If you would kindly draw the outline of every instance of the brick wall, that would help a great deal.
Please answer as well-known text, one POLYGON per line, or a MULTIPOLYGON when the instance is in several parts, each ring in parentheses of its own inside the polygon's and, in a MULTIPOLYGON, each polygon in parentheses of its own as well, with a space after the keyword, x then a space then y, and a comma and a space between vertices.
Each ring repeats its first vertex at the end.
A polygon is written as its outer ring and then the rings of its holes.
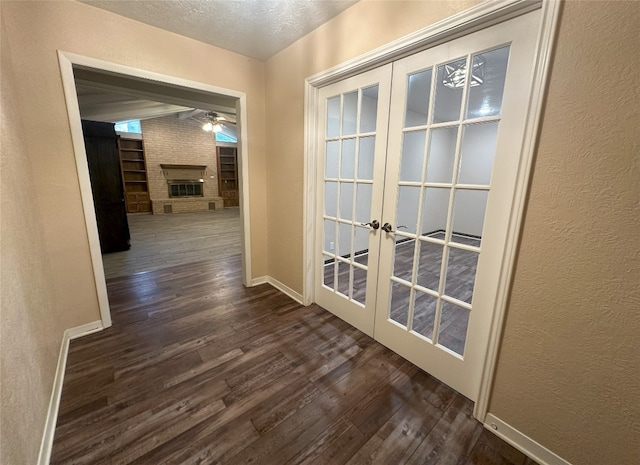
POLYGON ((163 213, 165 204, 173 204, 173 212, 199 210, 208 209, 208 203, 216 200, 216 209, 219 197, 217 173, 216 144, 213 134, 203 131, 199 122, 191 119, 181 120, 175 115, 165 117, 145 120, 141 121, 147 165, 150 196, 152 201, 154 214, 163 213), (170 199, 167 182, 160 164, 207 165, 204 180, 204 198, 184 199, 170 199))

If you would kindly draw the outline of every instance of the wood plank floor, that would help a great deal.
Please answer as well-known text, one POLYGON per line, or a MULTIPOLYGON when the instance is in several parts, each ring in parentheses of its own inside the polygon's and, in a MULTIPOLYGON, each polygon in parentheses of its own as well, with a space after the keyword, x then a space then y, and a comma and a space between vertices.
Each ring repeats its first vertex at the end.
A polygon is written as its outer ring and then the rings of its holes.
POLYGON ((71 342, 53 450, 52 464, 393 464, 475 464, 528 465, 534 463, 481 427, 470 415, 473 403, 318 306, 303 307, 267 284, 247 289, 240 284, 240 257, 234 256, 223 260, 186 264, 107 281, 114 324, 112 328, 71 342))
POLYGON ((238 208, 227 208, 222 210, 156 215, 127 215, 131 237, 131 249, 127 251, 103 254, 104 275, 109 278, 129 275, 140 272, 155 270, 182 264, 229 257, 240 253, 241 242, 240 231, 240 217, 238 208))

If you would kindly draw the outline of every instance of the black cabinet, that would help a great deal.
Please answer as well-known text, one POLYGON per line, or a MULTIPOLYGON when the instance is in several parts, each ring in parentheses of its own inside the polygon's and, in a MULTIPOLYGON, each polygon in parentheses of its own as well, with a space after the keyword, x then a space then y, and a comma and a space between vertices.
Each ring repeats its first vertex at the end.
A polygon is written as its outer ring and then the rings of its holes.
POLYGON ((89 171, 101 249, 102 253, 128 250, 130 246, 130 236, 126 212, 117 136, 113 124, 83 120, 82 124, 89 171))

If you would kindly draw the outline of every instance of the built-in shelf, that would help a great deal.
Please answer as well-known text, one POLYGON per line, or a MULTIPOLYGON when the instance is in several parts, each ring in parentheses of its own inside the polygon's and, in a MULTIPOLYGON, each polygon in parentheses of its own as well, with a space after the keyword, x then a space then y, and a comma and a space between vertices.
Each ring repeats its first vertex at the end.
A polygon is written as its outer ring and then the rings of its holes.
POLYGON ((120 161, 124 186, 125 201, 128 213, 148 213, 152 211, 148 185, 147 170, 145 157, 143 140, 139 139, 130 139, 120 137, 118 141, 120 161))
POLYGON ((219 190, 224 202, 224 207, 232 207, 239 206, 239 195, 238 190, 239 182, 238 173, 237 150, 235 147, 227 147, 217 146, 218 177, 219 190))

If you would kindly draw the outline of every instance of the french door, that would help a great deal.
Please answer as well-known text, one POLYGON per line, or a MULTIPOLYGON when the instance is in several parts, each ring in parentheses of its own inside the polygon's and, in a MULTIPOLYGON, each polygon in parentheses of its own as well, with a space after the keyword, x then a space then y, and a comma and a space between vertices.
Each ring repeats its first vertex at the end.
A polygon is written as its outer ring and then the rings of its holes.
POLYGON ((471 399, 477 398, 501 269, 524 128, 528 95, 532 75, 539 10, 457 39, 397 61, 379 69, 324 88, 320 90, 319 178, 316 284, 316 301, 320 304, 471 399))
POLYGON ((381 233, 379 221, 381 217, 386 157, 392 64, 342 81, 320 91, 321 103, 318 133, 323 152, 318 165, 320 192, 316 199, 316 209, 319 213, 316 234, 316 280, 315 299, 317 303, 369 335, 373 336, 377 286, 379 245, 381 233))

